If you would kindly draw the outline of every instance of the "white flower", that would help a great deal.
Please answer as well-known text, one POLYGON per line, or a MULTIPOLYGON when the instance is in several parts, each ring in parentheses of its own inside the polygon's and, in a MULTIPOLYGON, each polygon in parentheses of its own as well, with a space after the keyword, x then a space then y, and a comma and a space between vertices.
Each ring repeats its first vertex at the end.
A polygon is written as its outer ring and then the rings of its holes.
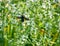
POLYGON ((1 0, 0 0, 1 3, 3 1, 1 0))
POLYGON ((43 8, 46 8, 46 6, 44 2, 42 5, 43 8))

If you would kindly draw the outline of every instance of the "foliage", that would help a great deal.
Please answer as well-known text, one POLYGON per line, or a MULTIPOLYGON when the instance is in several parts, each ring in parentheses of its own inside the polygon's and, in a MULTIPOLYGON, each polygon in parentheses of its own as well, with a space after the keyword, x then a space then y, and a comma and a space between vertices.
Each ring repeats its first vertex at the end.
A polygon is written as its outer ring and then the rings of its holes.
POLYGON ((60 7, 59 2, 55 2, 51 0, 4 0, 6 1, 3 0, 1 1, 0 2, 0 19, 1 17, 0 21, 1 19, 0 24, 1 23, 0 26, 2 24, 1 29, 2 29, 4 36, 3 34, 5 41, 4 39, 5 43, 4 45, 7 46, 59 46, 60 44, 59 45, 60 41, 60 38, 59 40, 60 36, 60 30, 59 32, 60 28, 60 9, 59 11, 60 7), (24 22, 19 21, 21 20, 17 18, 17 16, 21 16, 22 14, 26 16, 25 17, 29 18, 28 22, 26 19, 24 22), (2 21, 2 23, 1 22, 2 21))

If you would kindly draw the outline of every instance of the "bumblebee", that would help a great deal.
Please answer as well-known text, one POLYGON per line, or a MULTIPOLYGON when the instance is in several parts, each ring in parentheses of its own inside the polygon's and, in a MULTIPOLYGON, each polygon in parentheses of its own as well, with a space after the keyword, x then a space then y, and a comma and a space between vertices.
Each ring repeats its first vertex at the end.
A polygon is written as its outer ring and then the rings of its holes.
POLYGON ((27 18, 23 15, 21 16, 16 17, 19 19, 21 19, 21 22, 24 22, 24 20, 29 20, 29 18, 27 18))

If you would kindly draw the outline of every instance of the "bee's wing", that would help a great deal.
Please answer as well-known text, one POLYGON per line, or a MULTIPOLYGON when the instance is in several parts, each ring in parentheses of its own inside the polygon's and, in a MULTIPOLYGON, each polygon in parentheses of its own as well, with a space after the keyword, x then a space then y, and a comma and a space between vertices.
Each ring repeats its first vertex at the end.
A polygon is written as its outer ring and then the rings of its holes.
POLYGON ((20 16, 16 17, 19 19, 22 17, 20 16))
POLYGON ((26 20, 28 20, 30 19, 25 17, 26 20))

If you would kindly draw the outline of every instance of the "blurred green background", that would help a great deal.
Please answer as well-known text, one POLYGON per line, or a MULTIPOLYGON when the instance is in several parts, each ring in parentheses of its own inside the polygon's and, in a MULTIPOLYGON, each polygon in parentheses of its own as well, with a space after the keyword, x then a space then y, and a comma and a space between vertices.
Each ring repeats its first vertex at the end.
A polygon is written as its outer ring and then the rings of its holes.
POLYGON ((60 4, 59 6, 60 2, 57 0, 0 0, 0 46, 60 46, 60 4), (24 22, 21 22, 21 19, 18 19, 17 17, 22 15, 22 14, 26 17, 30 19, 28 20, 24 20, 24 22))

